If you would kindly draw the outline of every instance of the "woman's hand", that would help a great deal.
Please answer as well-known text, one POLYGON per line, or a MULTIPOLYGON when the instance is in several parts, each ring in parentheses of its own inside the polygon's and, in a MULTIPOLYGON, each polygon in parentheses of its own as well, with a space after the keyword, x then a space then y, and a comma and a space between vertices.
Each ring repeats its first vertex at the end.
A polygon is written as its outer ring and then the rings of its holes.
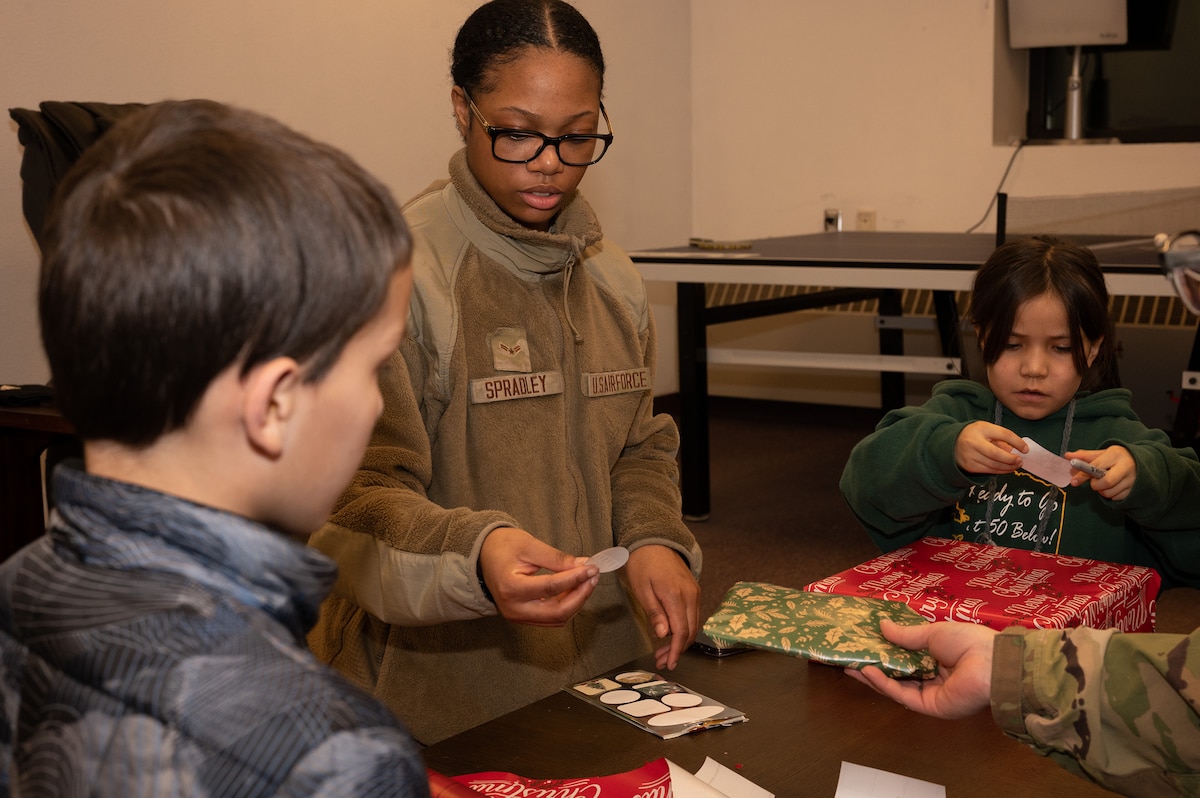
POLYGON ((632 549, 626 568, 626 575, 632 590, 644 609, 654 635, 661 640, 671 639, 655 651, 657 668, 673 669, 684 651, 691 645, 700 627, 699 610, 700 588, 683 558, 674 550, 666 546, 651 544, 632 549))
POLYGON ((585 566, 586 557, 575 557, 555 549, 524 530, 502 526, 490 532, 485 538, 479 555, 480 573, 501 615, 510 621, 537 626, 561 626, 574 615, 591 594, 598 582, 598 568, 593 565, 585 566), (553 572, 548 574, 538 574, 543 569, 553 572))

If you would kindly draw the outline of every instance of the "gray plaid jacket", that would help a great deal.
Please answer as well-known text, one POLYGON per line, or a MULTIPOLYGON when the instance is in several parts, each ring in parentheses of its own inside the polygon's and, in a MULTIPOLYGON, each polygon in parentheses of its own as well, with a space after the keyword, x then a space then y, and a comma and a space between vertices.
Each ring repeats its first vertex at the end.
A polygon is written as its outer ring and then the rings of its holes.
POLYGON ((321 554, 247 519, 126 484, 95 477, 66 465, 55 472, 56 510, 48 533, 0 566, 0 707, 0 795, 121 796, 427 796, 428 782, 417 749, 405 730, 383 706, 311 657, 303 641, 335 576, 335 565, 321 554))

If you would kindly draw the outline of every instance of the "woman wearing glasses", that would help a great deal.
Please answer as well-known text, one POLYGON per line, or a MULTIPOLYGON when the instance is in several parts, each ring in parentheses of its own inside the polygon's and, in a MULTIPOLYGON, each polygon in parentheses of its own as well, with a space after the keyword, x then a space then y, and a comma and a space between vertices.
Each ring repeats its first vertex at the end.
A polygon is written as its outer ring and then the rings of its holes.
POLYGON ((339 585, 310 641, 316 653, 370 689, 404 719, 416 738, 427 745, 654 650, 658 668, 672 668, 698 629, 700 550, 681 519, 675 459, 677 432, 671 417, 651 414, 655 335, 642 280, 625 253, 605 238, 593 211, 577 189, 588 167, 603 159, 614 139, 602 98, 604 63, 596 33, 578 11, 560 0, 495 0, 476 10, 458 32, 453 53, 451 103, 465 146, 450 159, 450 178, 433 184, 404 209, 415 239, 413 296, 408 335, 384 380, 385 408, 360 472, 313 543, 340 561, 339 585), (630 551, 621 577, 584 564, 586 557, 614 545, 630 551))

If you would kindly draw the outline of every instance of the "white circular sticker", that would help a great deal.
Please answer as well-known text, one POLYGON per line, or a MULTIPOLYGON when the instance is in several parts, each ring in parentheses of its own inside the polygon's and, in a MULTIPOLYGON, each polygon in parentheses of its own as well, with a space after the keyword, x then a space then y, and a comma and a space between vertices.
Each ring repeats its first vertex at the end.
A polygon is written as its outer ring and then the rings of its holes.
POLYGON ((617 570, 625 565, 629 558, 629 550, 623 547, 617 546, 600 551, 589 558, 585 564, 596 565, 601 573, 605 573, 617 570))
POLYGON ((635 690, 620 689, 607 692, 600 696, 600 701, 605 704, 614 705, 624 704, 640 700, 644 697, 635 690))
POLYGON ((655 674, 644 671, 630 671, 619 674, 614 677, 616 681, 625 684, 640 684, 652 681, 656 678, 655 674))

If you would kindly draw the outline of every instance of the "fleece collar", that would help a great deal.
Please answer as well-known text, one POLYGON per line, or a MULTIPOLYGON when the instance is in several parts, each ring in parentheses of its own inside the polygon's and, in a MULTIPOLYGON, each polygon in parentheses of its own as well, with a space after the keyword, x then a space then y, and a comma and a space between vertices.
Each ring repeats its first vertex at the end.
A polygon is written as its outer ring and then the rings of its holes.
POLYGON ((551 274, 563 271, 580 259, 583 251, 601 240, 602 230, 592 208, 577 190, 572 194, 556 218, 550 231, 531 230, 519 224, 501 210, 478 182, 467 166, 465 147, 452 156, 449 166, 451 183, 473 218, 461 218, 456 220, 469 234, 472 221, 500 236, 471 236, 472 241, 487 255, 502 263, 510 264, 516 269, 537 274, 551 274))
MULTIPOLYGON (((461 202, 456 221, 482 253, 519 274, 536 277, 563 272, 563 302, 566 321, 577 344, 584 339, 573 321, 569 299, 570 284, 574 268, 583 258, 584 250, 602 239, 602 231, 591 207, 577 191, 573 192, 547 232, 532 230, 517 223, 504 213, 478 182, 467 166, 465 147, 453 155, 450 162, 451 185, 461 202), (484 228, 496 235, 483 235, 478 228, 484 228)), ((453 214, 455 209, 452 203, 447 203, 453 214)))

